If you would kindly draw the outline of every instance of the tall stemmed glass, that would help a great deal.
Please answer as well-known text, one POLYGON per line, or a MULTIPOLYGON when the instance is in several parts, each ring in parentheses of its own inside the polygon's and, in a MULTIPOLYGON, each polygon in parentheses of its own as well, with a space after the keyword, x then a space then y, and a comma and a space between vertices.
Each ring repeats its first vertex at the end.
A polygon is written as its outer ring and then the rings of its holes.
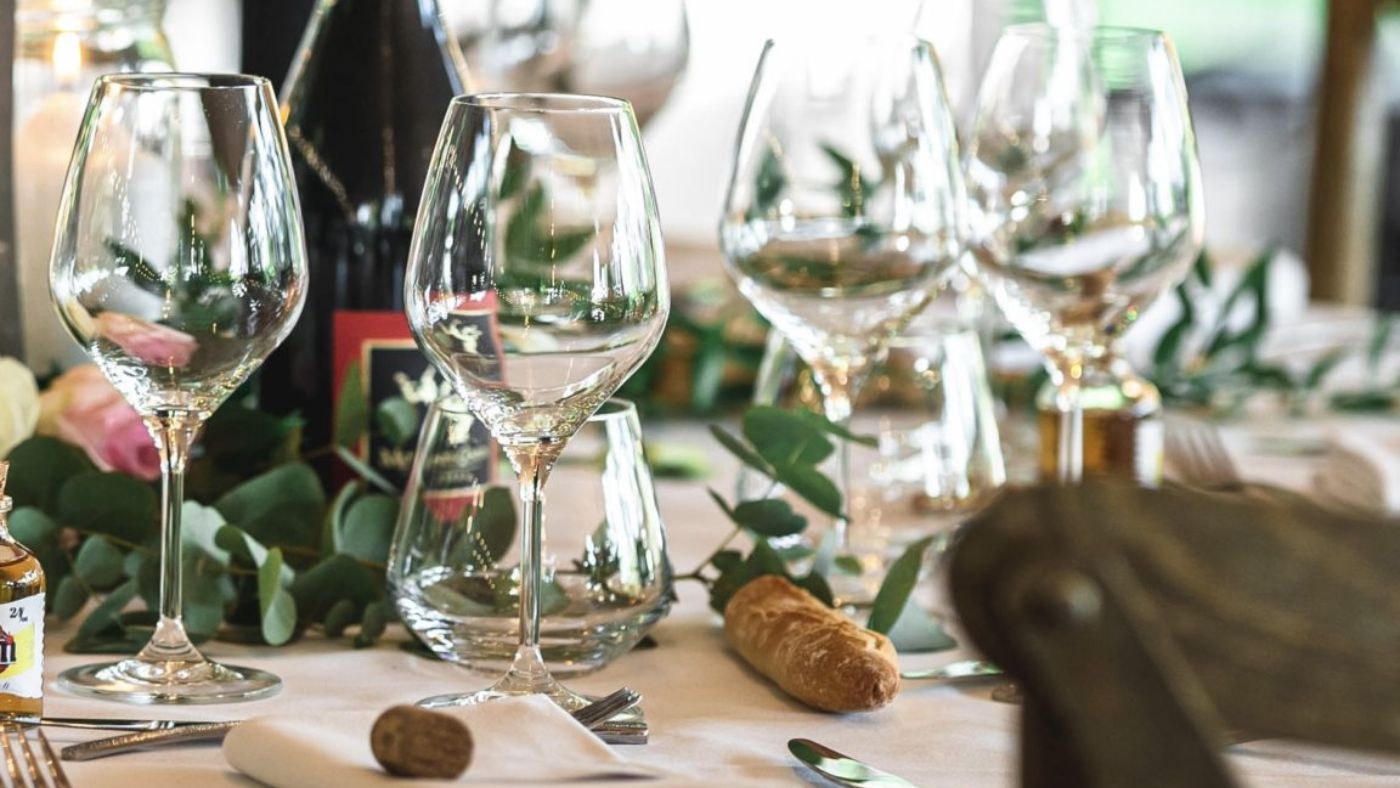
POLYGON ((544 485, 565 443, 654 350, 668 316, 669 296, 661 235, 648 167, 630 104, 616 99, 576 95, 495 93, 460 97, 451 104, 435 151, 414 234, 406 282, 406 310, 418 344, 500 444, 517 473, 525 521, 520 543, 519 646, 508 674, 487 690, 433 701, 435 705, 473 703, 504 695, 545 694, 569 709, 587 702, 552 679, 539 651, 544 485))
POLYGON ((1135 376, 1113 350, 1113 344, 1150 303, 1184 276, 1203 241, 1203 213, 1199 163, 1179 65, 1170 42, 1158 31, 1121 28, 1073 29, 1033 24, 1010 27, 998 42, 980 92, 975 130, 968 144, 966 168, 974 213, 974 255, 979 273, 1007 319, 1044 356, 1058 395, 1057 469, 1061 482, 1078 482, 1084 462, 1083 390, 1093 389, 1098 407, 1157 399, 1150 383, 1135 376))
MULTIPOLYGON (((822 392, 827 418, 844 425, 851 415, 852 402, 872 364, 884 354, 888 342, 931 298, 962 250, 964 191, 954 125, 932 45, 910 36, 839 37, 817 36, 768 41, 764 48, 750 89, 719 234, 730 272, 741 291, 808 363, 822 392)), ((845 547, 845 520, 836 521, 837 540, 845 547)), ((849 461, 842 454, 841 481, 846 492, 849 461)))
POLYGON ((253 698, 277 690, 280 680, 265 671, 211 663, 191 644, 182 622, 180 527, 184 473, 191 447, 207 418, 289 333, 304 304, 307 272, 298 203, 273 91, 263 78, 231 75, 158 74, 101 77, 94 86, 65 185, 51 267, 51 292, 67 328, 120 392, 144 418, 162 459, 160 618, 150 642, 134 658, 70 669, 60 676, 61 685, 76 692, 132 702, 191 703, 253 698))

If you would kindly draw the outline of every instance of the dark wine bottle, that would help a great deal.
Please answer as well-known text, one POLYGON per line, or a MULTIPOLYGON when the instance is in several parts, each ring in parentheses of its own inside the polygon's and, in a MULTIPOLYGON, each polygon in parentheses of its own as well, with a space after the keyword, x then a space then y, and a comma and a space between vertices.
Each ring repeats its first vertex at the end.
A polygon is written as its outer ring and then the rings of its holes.
MULTIPOLYGON (((466 83, 464 61, 444 28, 435 0, 325 0, 316 7, 283 89, 283 113, 305 224, 310 277, 305 311, 291 338, 262 366, 260 404, 273 412, 302 414, 304 445, 311 449, 335 443, 350 449, 387 480, 401 486, 410 467, 417 427, 426 408, 445 387, 413 343, 403 311, 404 272, 419 199, 444 112, 466 83), (345 397, 354 398, 346 418, 336 418, 345 397)), ((328 462, 317 469, 328 476, 328 462)))

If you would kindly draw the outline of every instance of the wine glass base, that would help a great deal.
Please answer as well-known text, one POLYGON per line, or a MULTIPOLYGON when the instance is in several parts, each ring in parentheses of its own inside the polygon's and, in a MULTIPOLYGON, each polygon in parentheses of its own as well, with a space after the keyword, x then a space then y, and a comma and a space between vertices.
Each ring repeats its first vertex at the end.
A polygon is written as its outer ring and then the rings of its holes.
POLYGON ((225 665, 205 660, 191 661, 149 661, 137 658, 129 658, 118 662, 84 665, 64 671, 58 678, 59 687, 75 694, 137 704, 197 704, 252 700, 270 696, 281 689, 281 680, 271 673, 248 667, 225 665))

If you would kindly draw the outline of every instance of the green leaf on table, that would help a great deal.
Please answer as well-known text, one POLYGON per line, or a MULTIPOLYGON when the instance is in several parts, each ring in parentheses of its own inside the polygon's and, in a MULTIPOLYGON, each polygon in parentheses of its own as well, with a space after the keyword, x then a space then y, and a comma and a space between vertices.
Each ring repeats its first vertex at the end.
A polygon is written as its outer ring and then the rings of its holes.
POLYGON ((888 635, 902 613, 912 594, 923 566, 925 554, 936 537, 926 537, 911 544, 891 566, 877 593, 867 625, 870 630, 888 635))
POLYGON ((1337 348, 1328 352, 1310 367, 1303 380, 1303 388, 1308 391, 1313 391, 1319 388, 1325 379, 1348 354, 1346 348, 1337 348))
POLYGON ((321 545, 320 550, 323 557, 328 556, 340 551, 340 535, 343 531, 344 518, 360 489, 360 483, 352 481, 343 485, 332 501, 323 519, 321 545))
POLYGON ((1193 262, 1191 274, 1200 284, 1208 290, 1213 286, 1213 261, 1208 251, 1203 248, 1193 262))
POLYGON ((66 575, 59 580, 53 596, 52 613, 58 620, 63 621, 70 619, 81 611, 89 598, 88 590, 74 575, 66 575))
POLYGON ((776 469, 775 479, 824 513, 837 518, 843 517, 841 493, 832 480, 814 467, 803 465, 788 465, 776 469))
POLYGON ((375 411, 375 424, 379 434, 392 446, 397 447, 405 446, 417 436, 419 428, 419 409, 401 397, 390 397, 381 401, 375 411))
POLYGON ((1391 391, 1376 389, 1336 392, 1329 399, 1329 404, 1332 409, 1349 413, 1375 413, 1388 412, 1396 408, 1396 393, 1391 391))
POLYGON ((548 214, 551 202, 542 184, 536 183, 530 189, 522 202, 507 224, 504 244, 507 258, 512 263, 523 263, 529 265, 546 265, 568 261, 593 239, 595 231, 589 227, 570 229, 559 228, 548 214))
POLYGON ((233 403, 229 403, 218 409, 207 422, 201 444, 206 455, 221 467, 244 472, 251 468, 267 466, 270 458, 276 458, 288 435, 298 427, 295 421, 275 416, 266 412, 233 403))
POLYGON ((1378 316, 1368 343, 1366 356, 1367 368, 1373 380, 1378 373, 1386 349, 1389 343, 1396 321, 1397 316, 1391 312, 1378 316))
POLYGON ((39 436, 27 439, 16 446, 9 453, 10 468, 6 492, 11 497, 16 508, 30 506, 49 512, 57 512, 61 488, 73 476, 93 470, 94 466, 79 449, 55 438, 39 436))
POLYGON ((357 499, 346 512, 338 539, 339 551, 368 562, 382 564, 386 562, 399 509, 399 501, 386 495, 372 494, 357 499))
POLYGON ((9 516, 9 530, 14 539, 27 547, 38 558, 50 581, 66 572, 68 563, 67 556, 59 543, 59 526, 43 512, 33 507, 23 507, 14 510, 9 516))
POLYGON ((843 574, 858 576, 863 574, 864 570, 863 566, 859 559, 851 555, 841 555, 835 557, 833 561, 833 568, 843 574))
POLYGON ((387 604, 382 600, 376 600, 365 607, 360 623, 360 629, 353 641, 353 645, 357 648, 372 646, 382 635, 390 618, 390 612, 387 604))
POLYGON ((297 574, 289 588, 301 615, 312 621, 322 620, 333 606, 341 600, 349 600, 362 607, 380 598, 383 592, 379 577, 355 559, 345 554, 335 554, 324 559, 313 566, 297 574))
POLYGON ((128 580, 109 593, 92 611, 79 626, 73 639, 80 642, 86 639, 97 639, 105 633, 109 634, 112 629, 120 630, 121 623, 119 617, 121 610, 136 597, 136 584, 134 580, 128 580))
POLYGON ((1169 377, 1182 367, 1181 358, 1184 348, 1184 342, 1196 320, 1196 315, 1191 297, 1184 284, 1175 289, 1174 293, 1177 299, 1181 313, 1177 320, 1164 332, 1153 353, 1153 364, 1158 377, 1169 377))
POLYGON ((113 587, 123 580, 124 576, 123 568, 124 554, 99 534, 86 539, 79 548, 74 560, 74 572, 83 583, 92 588, 102 590, 113 587))
POLYGON ((356 474, 370 484, 391 495, 398 495, 400 491, 390 482, 377 472, 370 465, 347 448, 337 446, 334 451, 337 457, 356 474))
POLYGON ((1268 328, 1270 310, 1267 294, 1270 269, 1275 256, 1274 250, 1266 250, 1257 257, 1246 270, 1240 281, 1227 297, 1220 310, 1218 331, 1205 348, 1205 356, 1208 360, 1215 358, 1227 350, 1241 350, 1247 358, 1253 358, 1259 342, 1268 328), (1247 298, 1253 303, 1253 314, 1248 325, 1237 333, 1227 327, 1237 305, 1247 298))
POLYGON ((327 612, 323 624, 325 635, 330 638, 339 638, 349 626, 357 621, 361 613, 361 607, 351 600, 347 599, 340 599, 327 612))
POLYGON ((509 136, 505 139, 506 154, 504 160, 498 192, 498 196, 501 201, 507 199, 517 194, 526 181, 530 168, 531 159, 515 143, 513 137, 509 136))
POLYGON ((816 429, 820 430, 834 437, 856 444, 873 448, 878 447, 878 440, 875 436, 861 435, 854 433, 844 426, 832 421, 822 414, 807 410, 797 410, 796 415, 816 429))
POLYGON ((710 564, 723 573, 743 568, 744 556, 740 551, 731 549, 719 550, 711 557, 710 564))
MULTIPOLYGON (((280 549, 266 547, 250 534, 237 526, 225 525, 219 529, 215 539, 217 546, 225 550, 245 566, 256 569, 261 573, 271 559, 271 555, 274 549, 281 556, 280 549)), ((285 566, 279 558, 278 570, 282 575, 282 582, 287 583, 293 580, 295 573, 290 566, 285 566)))
POLYGON ((84 531, 112 536, 130 543, 140 543, 156 532, 157 522, 157 496, 150 486, 122 473, 91 471, 73 475, 64 482, 58 498, 58 519, 65 524, 84 531))
POLYGON ((824 432, 800 411, 792 411, 770 406, 755 406, 743 415, 743 433, 746 440, 766 462, 775 467, 797 464, 804 465, 816 465, 831 455, 836 448, 824 432))
POLYGON ((887 634, 896 650, 901 653, 928 653, 951 649, 957 647, 957 641, 946 632, 940 622, 931 616, 910 599, 887 634))
POLYGON ((269 550, 266 560, 258 569, 257 580, 259 604, 261 616, 261 632, 264 639, 269 645, 280 645, 289 641, 296 631, 297 614, 295 600, 282 584, 283 559, 281 549, 274 547, 269 550))
POLYGON ((355 448, 368 430, 369 424, 368 407, 361 377, 359 361, 351 361, 346 370, 338 397, 335 425, 336 445, 347 448, 355 448))
POLYGON ((186 554, 191 554, 207 557, 220 566, 225 566, 229 563, 230 551, 218 543, 219 532, 228 525, 223 516, 217 509, 191 501, 185 501, 181 510, 181 541, 186 554))
POLYGON ((226 614, 226 601, 223 584, 227 577, 224 568, 215 564, 208 556, 196 554, 186 554, 184 561, 183 592, 182 596, 184 623, 192 639, 209 639, 219 631, 226 614))
POLYGON ((792 579, 795 585, 807 591, 828 607, 834 607, 834 595, 826 579, 821 575, 810 571, 807 575, 792 579))
POLYGON ((787 565, 766 540, 760 539, 755 542, 753 548, 745 563, 748 579, 753 579, 761 576, 773 574, 787 576, 787 565))
POLYGON ((739 439, 717 425, 710 425, 709 430, 718 442, 744 464, 772 479, 775 472, 771 465, 749 446, 739 439))
POLYGON ((741 502, 727 513, 735 523, 757 534, 767 537, 784 537, 802 532, 807 526, 806 519, 794 512, 790 504, 783 499, 766 499, 741 502))
POLYGON ((252 478, 232 490, 217 501, 215 507, 230 523, 238 526, 260 541, 314 546, 319 535, 317 528, 326 502, 324 492, 316 473, 310 466, 300 462, 281 465, 252 478))

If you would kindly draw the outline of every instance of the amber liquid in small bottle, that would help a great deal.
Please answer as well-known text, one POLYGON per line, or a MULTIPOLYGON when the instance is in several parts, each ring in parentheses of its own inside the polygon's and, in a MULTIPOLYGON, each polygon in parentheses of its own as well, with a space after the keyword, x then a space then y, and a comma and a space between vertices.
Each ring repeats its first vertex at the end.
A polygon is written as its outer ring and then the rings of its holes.
POLYGON ((43 633, 46 585, 44 572, 38 559, 10 536, 7 519, 13 501, 3 494, 7 465, 0 462, 0 721, 21 717, 39 717, 43 712, 43 633))
MULTIPOLYGON (((1114 476, 1133 479, 1144 485, 1157 487, 1162 481, 1163 451, 1163 430, 1160 394, 1151 383, 1135 375, 1122 362, 1110 362, 1098 375, 1088 375, 1080 394, 1082 408, 1083 474, 1087 476, 1114 476)), ((1057 405, 1053 384, 1047 384, 1037 398, 1037 415, 1039 439, 1039 467, 1041 480, 1059 479, 1059 440, 1063 414, 1057 405)))

